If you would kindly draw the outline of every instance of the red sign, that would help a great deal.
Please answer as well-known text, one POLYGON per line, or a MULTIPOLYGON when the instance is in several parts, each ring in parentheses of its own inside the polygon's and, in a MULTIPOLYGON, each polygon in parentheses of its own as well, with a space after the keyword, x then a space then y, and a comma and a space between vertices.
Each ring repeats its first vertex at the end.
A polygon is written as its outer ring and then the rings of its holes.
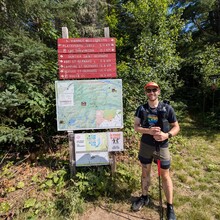
POLYGON ((59 75, 60 79, 72 79, 77 78, 75 79, 92 78, 114 78, 117 76, 116 71, 116 53, 115 39, 113 38, 62 38, 58 40, 58 55, 59 75))
POLYGON ((113 43, 80 43, 82 44, 76 43, 78 44, 58 44, 58 48, 75 48, 73 49, 78 48, 84 48, 82 49, 86 48, 84 49, 91 48, 100 48, 104 47, 105 49, 105 47, 109 48, 107 47, 111 48, 115 48, 115 44, 113 43))
POLYGON ((59 65, 59 69, 88 69, 95 68, 93 69, 108 68, 112 68, 116 69, 116 64, 114 63, 91 63, 93 64, 86 63, 82 63, 80 64, 61 64, 59 65))
POLYGON ((95 73, 64 73, 66 74, 62 73, 59 73, 59 78, 62 79, 83 79, 100 78, 115 78, 117 76, 116 73, 109 73, 97 72, 95 73))
POLYGON ((107 43, 111 42, 115 43, 115 38, 59 38, 58 40, 58 44, 67 43, 71 43, 69 44, 76 43, 107 43))
POLYGON ((83 47, 85 48, 75 48, 71 49, 67 48, 69 49, 60 48, 60 50, 58 47, 58 54, 64 54, 68 53, 72 54, 77 53, 111 53, 116 51, 115 48, 109 47, 101 47, 89 48, 83 47))
POLYGON ((116 61, 116 54, 114 53, 99 53, 95 54, 58 54, 58 59, 61 60, 69 60, 74 59, 72 60, 81 59, 115 59, 116 61))
POLYGON ((58 59, 59 66, 67 64, 101 64, 114 63, 114 64, 116 63, 116 59, 80 59, 70 60, 66 60, 60 59, 59 61, 58 59))

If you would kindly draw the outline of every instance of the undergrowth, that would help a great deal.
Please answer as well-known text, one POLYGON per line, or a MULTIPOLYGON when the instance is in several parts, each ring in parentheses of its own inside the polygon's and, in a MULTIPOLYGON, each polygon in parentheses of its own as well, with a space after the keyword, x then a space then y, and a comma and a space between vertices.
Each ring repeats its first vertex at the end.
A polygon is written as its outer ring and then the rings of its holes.
MULTIPOLYGON (((38 159, 37 163, 33 164, 25 162, 5 157, 2 164, 0 176, 0 216, 6 219, 10 217, 16 220, 25 219, 78 219, 86 210, 87 204, 96 204, 103 201, 113 208, 115 204, 121 204, 122 211, 125 204, 130 205, 130 201, 131 195, 140 195, 140 178, 141 172, 140 165, 137 159, 138 144, 135 139, 126 142, 126 151, 117 155, 117 168, 116 173, 112 174, 109 166, 85 167, 78 167, 76 175, 71 179, 69 174, 67 145, 64 144, 59 150, 52 155, 46 155, 38 159)), ((198 127, 191 119, 187 119, 181 125, 181 130, 180 134, 172 139, 170 145, 170 149, 172 157, 171 173, 174 185, 174 205, 176 214, 180 220, 188 219, 193 220, 202 219, 207 220, 220 218, 219 204, 220 196, 219 176, 220 134, 214 130, 198 127)), ((157 204, 158 198, 158 187, 156 167, 154 166, 154 172, 152 175, 152 185, 150 189, 150 195, 153 202, 157 204)), ((143 209, 147 217, 151 209, 143 209)), ((163 194, 163 200, 165 204, 165 198, 163 194)))

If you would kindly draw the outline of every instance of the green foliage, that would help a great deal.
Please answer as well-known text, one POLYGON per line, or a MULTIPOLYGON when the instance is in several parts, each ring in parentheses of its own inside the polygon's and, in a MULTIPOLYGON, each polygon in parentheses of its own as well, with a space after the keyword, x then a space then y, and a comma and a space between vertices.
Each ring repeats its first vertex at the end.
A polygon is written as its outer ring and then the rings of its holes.
POLYGON ((47 127, 51 122, 47 122, 47 117, 54 115, 54 104, 50 101, 54 96, 53 91, 55 90, 51 86, 55 77, 53 72, 57 68, 52 66, 56 63, 50 59, 56 54, 54 50, 49 49, 44 45, 34 41, 24 36, 5 35, 4 42, 1 46, 2 50, 4 51, 2 60, 0 61, 1 65, 0 73, 1 85, 1 96, 0 101, 1 105, 0 114, 0 129, 1 137, 0 142, 3 143, 18 146, 22 149, 26 144, 36 141, 36 136, 41 136, 43 132, 50 131, 52 130, 47 127))
POLYGON ((181 41, 177 42, 178 48, 181 56, 184 60, 183 65, 179 73, 180 78, 184 81, 184 87, 176 92, 182 94, 179 96, 189 107, 190 111, 198 112, 202 112, 204 121, 206 113, 209 115, 212 111, 217 113, 214 119, 215 123, 217 123, 216 118, 219 118, 219 114, 214 109, 219 109, 219 104, 212 99, 213 91, 211 90, 212 84, 215 84, 216 90, 218 92, 220 84, 219 79, 215 80, 215 81, 209 77, 212 75, 219 75, 219 35, 220 31, 219 18, 219 1, 209 0, 205 0, 203 1, 187 1, 179 2, 178 7, 182 7, 183 12, 182 17, 186 22, 187 24, 184 29, 183 28, 185 36, 190 35, 190 40, 185 42, 181 41))
POLYGON ((176 102, 171 101, 170 103, 175 110, 175 112, 177 116, 178 121, 182 121, 183 120, 187 117, 188 113, 187 105, 183 102, 180 101, 176 102))
POLYGON ((10 178, 14 177, 14 175, 11 171, 10 168, 11 170, 11 166, 12 168, 14 164, 11 160, 11 162, 6 163, 2 169, 0 175, 1 178, 5 176, 10 179, 10 178))
POLYGON ((45 181, 41 184, 41 188, 44 189, 48 189, 53 187, 53 188, 55 187, 57 191, 61 190, 66 184, 66 178, 67 172, 63 169, 53 172, 49 173, 47 176, 45 181))
POLYGON ((25 201, 24 206, 24 208, 29 208, 34 206, 36 202, 36 199, 34 198, 29 198, 29 199, 25 201))
MULTIPOLYGON (((99 1, 71 0, 57 1, 29 0, 19 1, 1 0, 0 55, 0 143, 5 148, 19 151, 32 149, 40 146, 46 148, 51 142, 51 137, 56 134, 54 82, 57 78, 57 60, 56 41, 61 35, 61 27, 68 27, 70 37, 98 37, 103 36, 103 27, 110 26, 110 36, 117 38, 117 74, 123 81, 124 127, 123 131, 126 138, 126 147, 131 158, 138 156, 136 150, 138 135, 134 134, 133 125, 133 117, 136 107, 147 100, 142 89, 146 82, 153 80, 159 82, 162 92, 161 99, 175 100, 171 104, 175 108, 180 123, 184 118, 189 106, 193 107, 197 112, 204 126, 219 128, 219 116, 220 108, 218 100, 219 88, 219 80, 215 82, 217 89, 214 93, 210 88, 213 82, 209 77, 214 74, 219 74, 219 2, 211 0, 207 1, 182 1, 174 7, 168 8, 172 1, 166 0, 151 0, 123 1, 119 0, 99 1), (187 32, 183 19, 194 24, 191 32, 187 32)), ((37 185, 38 192, 45 192, 43 198, 32 195, 23 202, 23 209, 24 219, 41 219, 54 216, 58 219, 74 219, 76 214, 83 212, 83 202, 107 196, 111 199, 120 199, 129 198, 131 193, 139 189, 139 171, 133 164, 119 163, 115 175, 111 176, 108 168, 102 167, 79 169, 71 187, 67 183, 67 173, 63 169, 49 173, 45 180, 40 180, 40 175, 36 175, 31 178, 31 185, 37 185), (54 193, 50 198, 49 192, 54 193)), ((214 204, 218 204, 219 196, 216 177, 219 170, 216 162, 211 163, 208 157, 202 163, 200 154, 209 151, 209 156, 213 152, 208 143, 201 143, 198 139, 194 145, 188 142, 180 135, 171 139, 170 147, 178 173, 174 175, 180 184, 180 190, 191 190, 186 184, 193 183, 192 192, 197 194, 198 185, 205 192, 211 183, 210 178, 215 185, 215 194, 211 191, 214 204), (189 178, 184 170, 189 170, 189 178), (188 163, 191 168, 187 168, 188 163)), ((28 186, 21 181, 13 185, 9 185, 1 192, 1 196, 6 196, 19 190, 23 190, 28 186)), ((204 219, 211 217, 201 211, 187 211, 181 214, 183 218, 204 219)), ((1 171, 0 178, 4 176, 9 180, 15 177, 15 173, 11 171, 13 163, 7 163, 1 171)), ((184 206, 186 202, 191 202, 196 207, 204 207, 203 198, 197 201, 178 195, 180 206, 184 206)), ((11 208, 11 203, 2 202, 0 206, 0 213, 7 213, 11 208)), ((195 134, 194 130, 188 128, 186 133, 190 138, 195 134)), ((214 210, 213 214, 217 219, 220 215, 214 210)), ((212 204, 209 197, 206 204, 212 204)))
POLYGON ((58 195, 58 197, 55 202, 55 207, 57 211, 58 214, 57 214, 60 218, 73 219, 75 218, 78 213, 82 213, 84 210, 84 200, 82 196, 81 198, 81 194, 79 190, 74 187, 69 187, 68 189, 63 191, 62 193, 58 195))
POLYGON ((0 129, 0 143, 11 144, 18 146, 21 145, 21 150, 23 145, 26 144, 30 143, 34 141, 33 137, 30 136, 30 129, 23 126, 17 126, 13 127, 5 126, 1 126, 0 129))
POLYGON ((119 188, 114 189, 113 194, 122 198, 125 198, 127 194, 128 195, 133 191, 139 188, 139 180, 136 176, 139 171, 135 169, 137 168, 131 164, 128 164, 128 165, 121 162, 122 163, 118 163, 117 172, 114 181, 115 181, 115 185, 119 188))
POLYGON ((75 184, 84 197, 85 195, 88 199, 90 198, 95 199, 93 198, 97 198, 101 196, 106 196, 108 192, 108 191, 105 190, 110 187, 106 187, 109 186, 110 176, 106 169, 99 167, 98 169, 97 167, 97 172, 92 171, 84 172, 77 172, 76 176, 77 178, 75 184))
MULTIPOLYGON (((126 52, 127 56, 126 59, 120 52, 117 68, 119 77, 123 79, 123 100, 124 112, 125 136, 129 136, 128 134, 132 133, 134 112, 138 105, 146 102, 146 97, 143 88, 146 82, 153 81, 158 82, 162 90, 161 97, 162 100, 170 100, 171 95, 173 95, 176 89, 182 86, 182 82, 178 76, 178 72, 181 67, 183 60, 179 55, 176 47, 176 43, 179 39, 183 24, 181 17, 181 11, 177 11, 176 13, 168 13, 167 10, 170 1, 153 1, 127 1, 118 7, 122 7, 123 15, 129 20, 124 22, 128 22, 127 27, 132 28, 132 33, 129 32, 130 28, 125 30, 129 37, 124 35, 124 44, 119 44, 119 50, 125 46, 126 39, 129 41, 126 52), (133 49, 127 49, 132 45, 133 49)), ((117 36, 124 33, 122 31, 118 30, 117 36)), ((120 21, 116 24, 120 27, 120 21)), ((116 13, 112 8, 113 15, 116 13)), ((118 12, 121 17, 122 15, 118 12)))
POLYGON ((0 205, 0 213, 1 215, 8 212, 9 211, 11 207, 10 206, 7 202, 1 202, 0 205))

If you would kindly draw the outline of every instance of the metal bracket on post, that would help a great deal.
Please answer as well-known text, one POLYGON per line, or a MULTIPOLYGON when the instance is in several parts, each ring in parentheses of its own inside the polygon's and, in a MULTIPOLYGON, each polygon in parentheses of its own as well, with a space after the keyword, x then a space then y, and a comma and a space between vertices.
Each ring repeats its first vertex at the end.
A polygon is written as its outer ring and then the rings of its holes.
POLYGON ((74 132, 72 131, 68 131, 68 135, 69 147, 69 157, 70 173, 70 177, 72 178, 76 173, 76 168, 75 153, 75 147, 74 136, 74 132))

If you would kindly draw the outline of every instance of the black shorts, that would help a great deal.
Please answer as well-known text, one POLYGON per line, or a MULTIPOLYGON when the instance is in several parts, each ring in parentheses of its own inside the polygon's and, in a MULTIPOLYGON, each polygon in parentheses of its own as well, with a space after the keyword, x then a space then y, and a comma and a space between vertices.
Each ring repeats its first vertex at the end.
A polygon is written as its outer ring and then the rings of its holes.
POLYGON ((160 157, 161 163, 161 168, 164 169, 169 169, 170 167, 170 153, 168 147, 162 148, 161 147, 159 152, 156 151, 156 147, 154 146, 148 145, 142 142, 141 141, 139 153, 138 157, 141 163, 144 164, 151 164, 154 158, 155 163, 160 157))

